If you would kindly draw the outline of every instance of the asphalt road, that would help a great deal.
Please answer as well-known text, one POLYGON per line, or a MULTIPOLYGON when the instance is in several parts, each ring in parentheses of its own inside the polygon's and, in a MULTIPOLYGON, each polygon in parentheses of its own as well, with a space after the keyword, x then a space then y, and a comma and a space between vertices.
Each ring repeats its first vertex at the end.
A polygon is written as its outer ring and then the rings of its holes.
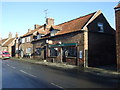
POLYGON ((11 60, 2 60, 2 88, 58 88, 62 89, 67 88, 118 88, 119 84, 117 79, 114 79, 100 76, 94 75, 88 73, 82 72, 82 71, 78 73, 76 72, 69 72, 69 70, 61 70, 50 68, 51 67, 36 64, 32 64, 27 62, 11 60))

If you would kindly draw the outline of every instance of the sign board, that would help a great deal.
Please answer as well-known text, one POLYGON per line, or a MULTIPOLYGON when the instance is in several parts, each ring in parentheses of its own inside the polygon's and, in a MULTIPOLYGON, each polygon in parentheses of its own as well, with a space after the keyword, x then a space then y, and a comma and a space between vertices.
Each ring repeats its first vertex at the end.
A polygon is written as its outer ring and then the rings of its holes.
POLYGON ((79 56, 80 59, 82 59, 82 51, 80 51, 79 56))

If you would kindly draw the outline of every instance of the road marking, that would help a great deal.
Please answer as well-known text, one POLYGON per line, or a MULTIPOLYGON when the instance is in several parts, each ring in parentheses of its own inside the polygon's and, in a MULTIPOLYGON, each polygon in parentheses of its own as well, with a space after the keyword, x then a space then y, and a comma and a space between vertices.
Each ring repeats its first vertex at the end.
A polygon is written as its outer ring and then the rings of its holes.
POLYGON ((10 66, 8 63, 7 66, 10 66))
POLYGON ((63 89, 64 88, 56 84, 52 83, 51 84, 53 85, 63 89))
POLYGON ((18 70, 21 72, 33 77, 37 77, 37 76, 30 74, 22 70, 18 70))
POLYGON ((11 66, 11 68, 15 69, 15 67, 11 66))

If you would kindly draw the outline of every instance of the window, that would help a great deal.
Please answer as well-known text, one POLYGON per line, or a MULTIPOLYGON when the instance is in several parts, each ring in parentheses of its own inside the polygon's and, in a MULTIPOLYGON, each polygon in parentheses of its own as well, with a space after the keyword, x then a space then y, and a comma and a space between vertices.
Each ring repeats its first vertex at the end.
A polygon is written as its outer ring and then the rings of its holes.
POLYGON ((25 43, 25 38, 22 38, 22 43, 25 43))
POLYGON ((41 55, 42 48, 36 48, 35 54, 37 55, 41 55))
POLYGON ((51 31, 51 36, 55 36, 55 32, 53 31, 51 31))
POLYGON ((26 48, 26 53, 31 53, 31 48, 26 48))
POLYGON ((41 34, 39 34, 38 36, 37 34, 37 39, 41 38, 41 34))
POLYGON ((27 37, 27 42, 30 42, 30 37, 31 36, 27 37))
POLYGON ((18 43, 18 39, 16 39, 16 43, 18 43))
POLYGON ((55 34, 59 31, 57 30, 52 30, 50 34, 51 36, 55 36, 55 34))
POLYGON ((67 57, 76 57, 77 55, 77 51, 76 47, 63 47, 63 54, 67 57))
POLYGON ((103 25, 103 23, 98 22, 98 32, 104 32, 103 25))
POLYGON ((58 56, 58 53, 57 48, 50 48, 50 56, 58 56))

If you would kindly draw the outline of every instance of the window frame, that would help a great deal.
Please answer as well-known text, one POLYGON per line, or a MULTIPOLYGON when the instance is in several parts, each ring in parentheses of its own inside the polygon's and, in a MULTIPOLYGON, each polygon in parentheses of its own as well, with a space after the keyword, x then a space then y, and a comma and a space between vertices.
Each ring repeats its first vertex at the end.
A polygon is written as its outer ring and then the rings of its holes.
POLYGON ((104 32, 104 24, 100 22, 98 22, 97 25, 99 29, 98 32, 104 32))

